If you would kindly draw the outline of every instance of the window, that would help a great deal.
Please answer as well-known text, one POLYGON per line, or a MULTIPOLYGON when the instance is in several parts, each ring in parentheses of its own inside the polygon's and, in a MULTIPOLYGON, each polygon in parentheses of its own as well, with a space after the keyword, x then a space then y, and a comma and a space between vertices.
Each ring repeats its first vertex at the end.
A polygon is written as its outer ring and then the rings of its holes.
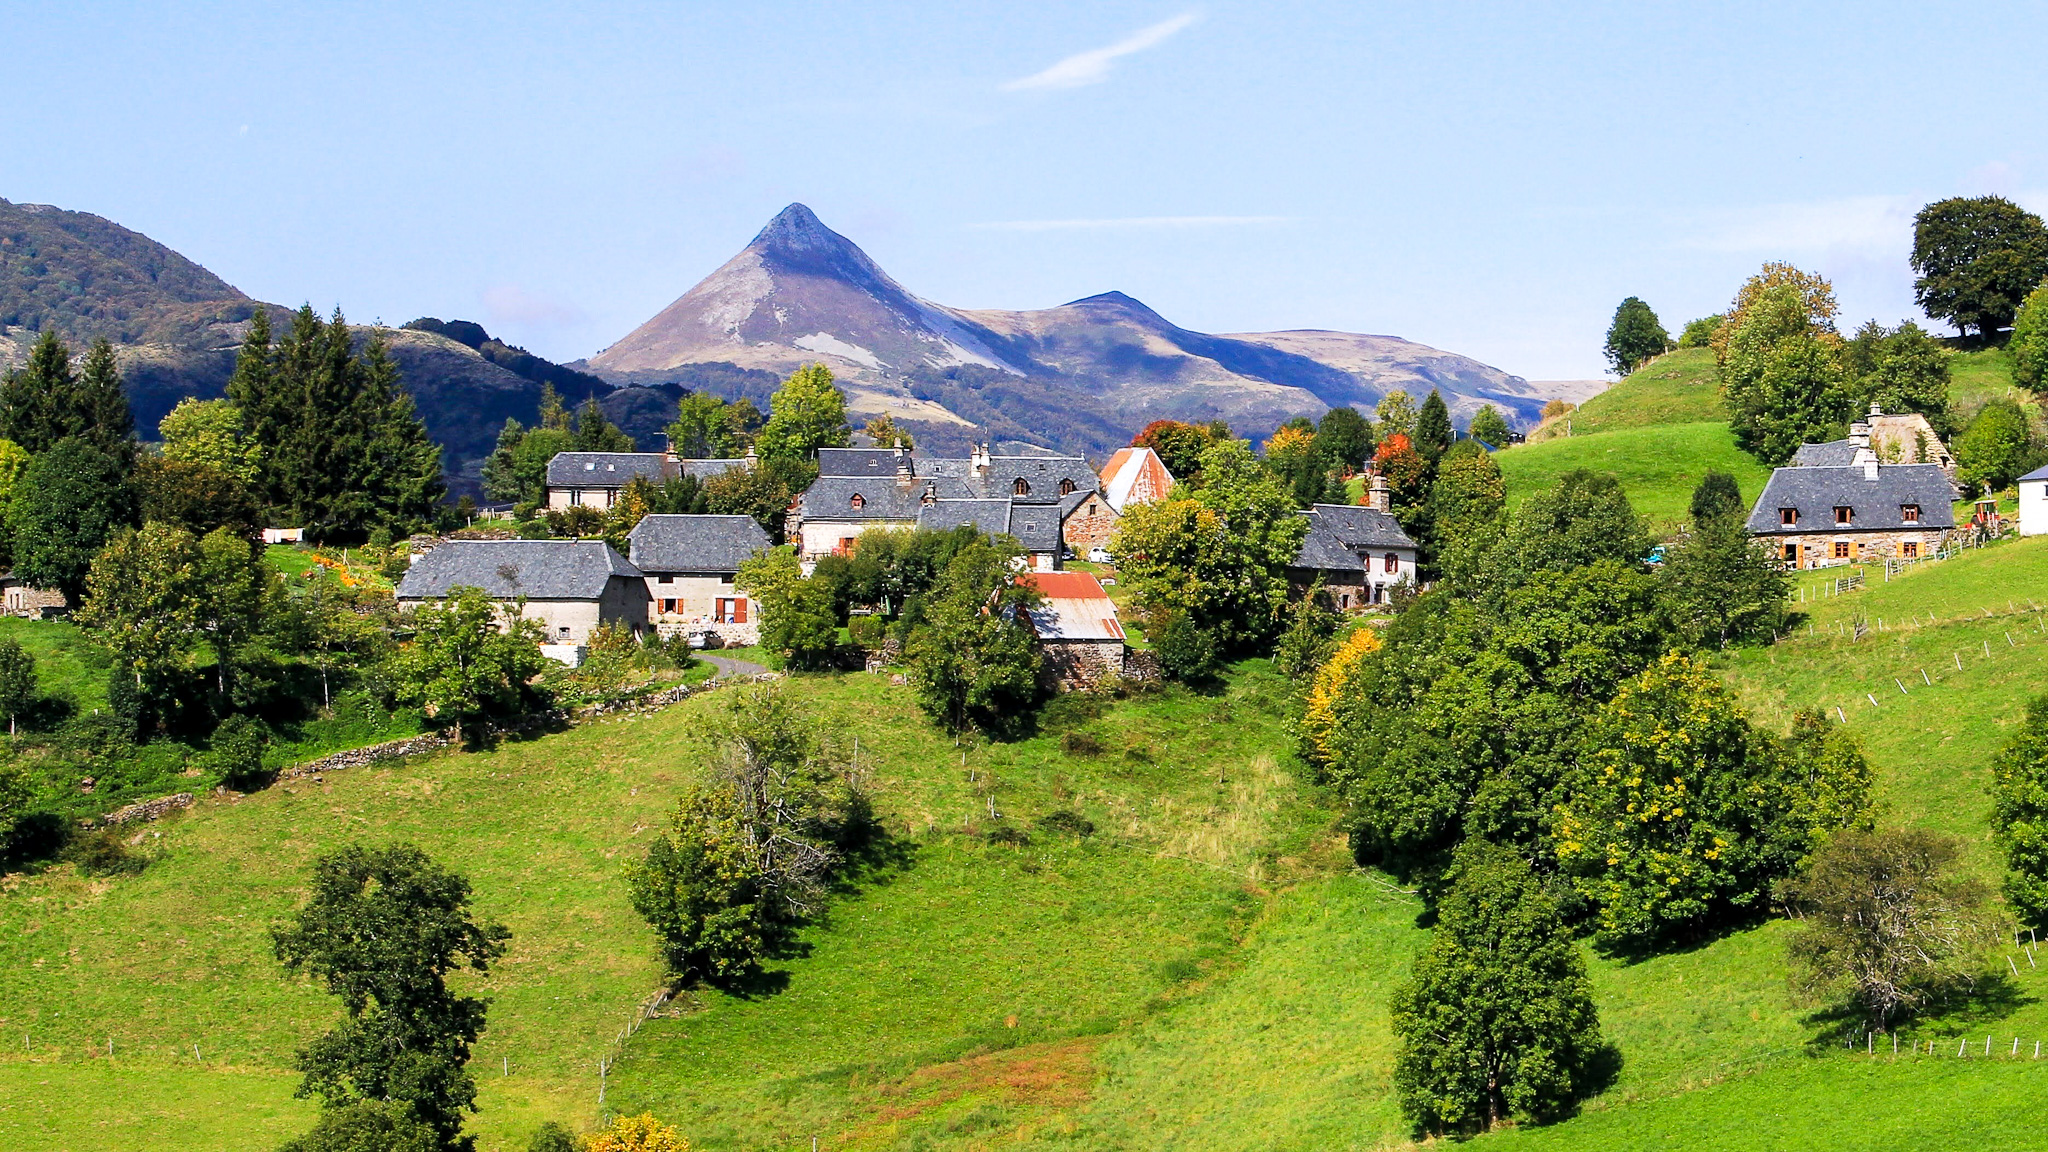
POLYGON ((571 628, 568 626, 558 626, 558 636, 562 639, 568 639, 571 634, 571 628))
POLYGON ((662 614, 674 614, 677 610, 676 606, 678 602, 674 599, 662 599, 658 601, 658 612, 662 614))
POLYGON ((1019 496, 1028 495, 1030 491, 1030 487, 1028 483, 1025 479, 1020 477, 1015 482, 1013 486, 1013 494, 1019 496))
POLYGON ((672 584, 674 580, 673 575, 661 575, 658 579, 659 584, 672 584))
POLYGON ((1092 502, 1087 506, 1086 515, 1093 516, 1098 514, 1097 505, 1092 502))
POLYGON ((1073 480, 1064 478, 1060 482, 1059 489, 1059 493, 1063 496, 1071 494, 1076 490, 1077 486, 1073 480))
POLYGON ((1792 563, 1797 563, 1798 559, 1798 545, 1795 543, 1785 543, 1782 548, 1781 557, 1784 561, 1792 563))
POLYGON ((1838 526, 1846 526, 1852 524, 1853 509, 1848 506, 1834 506, 1834 523, 1838 526))
POLYGON ((865 503, 865 499, 861 494, 855 493, 850 497, 850 507, 854 510, 859 510, 863 508, 865 503))
POLYGON ((1383 556, 1383 569, 1385 573, 1391 574, 1396 573, 1399 569, 1400 562, 1398 554, 1390 552, 1383 556))
POLYGON ((1781 527, 1794 527, 1797 523, 1797 508, 1779 508, 1781 527))
POLYGON ((1900 506, 1902 523, 1918 523, 1920 519, 1920 506, 1916 504, 1905 504, 1900 506))
POLYGON ((1903 557, 1909 559, 1914 559, 1918 557, 1918 550, 1919 546, 1917 542, 1908 541, 1903 543, 1901 547, 1903 557))
POLYGON ((714 602, 714 623, 747 623, 747 602, 744 597, 739 598, 716 598, 714 602))
POLYGON ((1850 557, 1851 553, 1851 543, 1847 541, 1836 541, 1833 546, 1833 557, 1839 559, 1845 559, 1850 557))

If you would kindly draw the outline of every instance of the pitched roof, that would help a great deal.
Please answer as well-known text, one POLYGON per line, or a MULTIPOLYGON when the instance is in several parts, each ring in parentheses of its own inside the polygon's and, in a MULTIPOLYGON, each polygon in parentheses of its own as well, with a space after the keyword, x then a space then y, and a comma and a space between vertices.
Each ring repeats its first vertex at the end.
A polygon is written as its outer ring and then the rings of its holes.
POLYGON ((1746 523, 1751 534, 1770 534, 1899 529, 1945 529, 1955 526, 1951 505, 1956 491, 1941 467, 1933 464, 1877 465, 1875 479, 1867 478, 1865 467, 1782 467, 1775 469, 1746 523), (1840 506, 1852 507, 1852 524, 1837 529, 1832 510, 1840 506), (1782 526, 1779 509, 1795 508, 1797 524, 1789 529, 1782 526), (1918 505, 1919 521, 1909 524, 1902 517, 1901 505, 1918 505))
POLYGON ((2043 466, 2017 478, 2016 482, 2019 481, 2048 480, 2048 466, 2043 466))
POLYGON ((633 566, 649 572, 737 572, 740 564, 771 545, 768 535, 750 516, 657 514, 645 516, 627 537, 633 566))
POLYGON ((1106 500, 1120 515, 1136 493, 1141 498, 1162 498, 1172 485, 1173 478, 1156 451, 1148 447, 1126 447, 1115 452, 1101 472, 1101 487, 1106 500))
POLYGON ((445 597, 456 586, 478 587, 494 599, 512 599, 523 595, 534 599, 600 599, 613 576, 639 578, 644 574, 602 541, 510 540, 452 540, 439 545, 414 562, 398 586, 396 596, 401 600, 445 597))
POLYGON ((1008 531, 1028 552, 1057 554, 1061 547, 1061 524, 1063 519, 1059 505, 1014 502, 1010 508, 1008 531))
POLYGON ((743 458, 705 458, 701 459, 684 459, 677 462, 682 473, 702 480, 721 475, 728 471, 745 466, 746 462, 743 458))
POLYGON ((1007 533, 1010 529, 1011 503, 1005 500, 973 499, 938 500, 918 509, 917 528, 943 531, 963 526, 971 526, 984 533, 994 535, 1007 533))
POLYGON ((1311 526, 1292 567, 1336 571, 1363 571, 1366 566, 1365 553, 1390 549, 1412 550, 1417 547, 1391 514, 1363 506, 1316 504, 1306 513, 1311 526))
POLYGON ((1800 445, 1796 450, 1788 466, 1797 467, 1847 467, 1854 461, 1856 447, 1849 439, 1800 445))
POLYGON ((823 448, 818 451, 817 461, 820 476, 871 476, 894 477, 897 473, 897 454, 895 448, 823 448))
POLYGON ((955 479, 922 477, 907 486, 899 485, 893 475, 886 477, 819 476, 799 498, 799 512, 802 520, 845 520, 864 521, 887 520, 914 522, 919 518, 924 495, 929 488, 937 498, 969 498, 975 494, 955 479), (861 497, 860 506, 855 508, 853 498, 861 497))
POLYGON ((645 476, 656 482, 663 478, 666 455, 660 453, 561 452, 550 459, 546 472, 546 484, 557 487, 622 487, 635 476, 645 476))
POLYGON ((1042 603, 1027 610, 1030 624, 1041 640, 1124 640, 1125 636, 1112 601, 1092 574, 1080 572, 1053 572, 1020 574, 1018 584, 1037 588, 1045 598, 1042 603))

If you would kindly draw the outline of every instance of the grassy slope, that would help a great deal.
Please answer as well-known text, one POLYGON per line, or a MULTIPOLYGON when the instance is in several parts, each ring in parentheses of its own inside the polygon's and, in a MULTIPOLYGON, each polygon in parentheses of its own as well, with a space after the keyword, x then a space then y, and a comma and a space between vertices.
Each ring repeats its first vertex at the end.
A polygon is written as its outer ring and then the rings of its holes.
POLYGON ((1498 454, 1511 507, 1531 493, 1553 485, 1561 474, 1581 467, 1619 477, 1637 511, 1655 527, 1668 529, 1684 518, 1693 490, 1710 467, 1733 473, 1746 499, 1755 499, 1770 472, 1737 447, 1725 423, 1702 423, 1629 428, 1518 446, 1498 454))
MULTIPOLYGON (((482 911, 512 926, 514 951, 480 987, 495 998, 490 1029, 478 1048, 484 1148, 512 1148, 543 1117, 585 1122, 595 1114, 595 1063, 659 976, 645 929, 627 907, 617 872, 702 760, 705 697, 647 719, 615 720, 483 754, 443 755, 202 806, 148 831, 162 858, 139 878, 84 882, 65 869, 9 880, 0 905, 0 1029, 30 1033, 32 1050, 0 1055, 0 1146, 11 1148, 268 1148, 306 1121, 308 1106, 290 1100, 289 1052, 334 1017, 330 999, 284 978, 268 958, 264 929, 299 900, 303 866, 317 851, 352 838, 414 840, 473 879, 482 911)), ((690 1015, 649 1025, 609 1081, 613 1100, 646 1101, 691 1124, 709 1146, 748 1146, 829 1124, 848 1132, 875 1117, 870 1097, 828 1087, 1012 1042, 1067 1044, 1072 1052, 1218 962, 1248 913, 1244 886, 1300 867, 1326 820, 1275 761, 1279 683, 1253 666, 1223 700, 1176 693, 1125 703, 1084 724, 1102 751, 1069 757, 1055 737, 960 753, 917 715, 905 691, 865 676, 799 682, 795 689, 851 736, 879 780, 885 813, 914 862, 846 899, 789 969, 788 992, 749 1001, 708 995, 690 1015), (1077 806, 1103 830, 1087 843, 1043 837, 1021 850, 960 833, 988 824, 988 796, 1016 819, 1077 806)))
POLYGON ((1562 438, 1568 434, 1574 436, 1656 425, 1675 425, 1727 420, 1727 414, 1718 392, 1717 372, 1712 352, 1703 348, 1679 350, 1659 358, 1592 398, 1565 417, 1548 422, 1531 434, 1532 443, 1562 438))

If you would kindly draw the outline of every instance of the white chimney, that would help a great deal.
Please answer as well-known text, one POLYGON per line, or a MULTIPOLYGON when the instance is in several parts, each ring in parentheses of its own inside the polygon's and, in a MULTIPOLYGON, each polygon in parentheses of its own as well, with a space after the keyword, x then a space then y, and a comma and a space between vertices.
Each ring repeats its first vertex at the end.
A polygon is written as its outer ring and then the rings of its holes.
POLYGON ((1878 479, 1879 471, 1879 460, 1875 453, 1868 447, 1867 441, 1857 449, 1852 464, 1862 469, 1863 477, 1866 481, 1874 482, 1878 479))
POLYGON ((1385 477, 1375 472, 1371 476, 1368 491, 1367 506, 1382 512, 1391 513, 1391 489, 1385 477))
POLYGON ((970 468, 977 476, 986 476, 991 466, 991 458, 986 443, 976 443, 970 455, 970 468))
POLYGON ((1854 449, 1867 450, 1871 443, 1871 430, 1870 425, 1864 422, 1854 422, 1849 427, 1849 441, 1854 449))
POLYGON ((742 460, 743 465, 747 471, 751 471, 755 470, 759 464, 759 459, 754 447, 750 445, 742 460))

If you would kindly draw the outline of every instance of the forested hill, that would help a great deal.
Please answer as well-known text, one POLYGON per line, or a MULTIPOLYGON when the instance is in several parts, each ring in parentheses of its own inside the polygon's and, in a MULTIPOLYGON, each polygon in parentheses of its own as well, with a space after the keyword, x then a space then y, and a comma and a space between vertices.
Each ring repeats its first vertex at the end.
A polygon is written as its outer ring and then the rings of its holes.
MULTIPOLYGON (((157 423, 183 396, 221 396, 249 320, 260 309, 270 309, 274 327, 288 322, 287 308, 252 299, 198 263, 147 236, 91 213, 0 200, 0 368, 18 367, 39 332, 54 329, 77 347, 102 337, 116 345, 138 432, 153 438, 157 423)), ((493 338, 475 323, 434 321, 383 332, 430 433, 441 446, 453 491, 475 491, 475 474, 508 416, 530 424, 536 419, 542 383, 551 381, 571 404, 597 394, 613 422, 645 441, 672 418, 679 387, 615 389, 597 378, 563 368, 493 338)))

